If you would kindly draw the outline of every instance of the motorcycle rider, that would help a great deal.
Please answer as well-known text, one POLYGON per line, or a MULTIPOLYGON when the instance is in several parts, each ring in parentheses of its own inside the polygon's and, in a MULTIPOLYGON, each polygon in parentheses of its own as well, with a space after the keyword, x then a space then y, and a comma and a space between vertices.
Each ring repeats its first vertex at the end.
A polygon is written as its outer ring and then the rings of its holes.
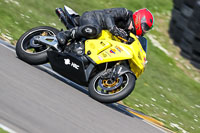
POLYGON ((113 35, 122 37, 123 38, 127 39, 128 35, 127 33, 131 32, 136 35, 138 36, 142 36, 153 27, 154 23, 154 18, 151 12, 147 9, 140 9, 133 13, 132 11, 128 10, 125 8, 110 8, 112 9, 97 10, 86 12, 84 12, 82 16, 80 16, 79 26, 66 31, 62 31, 57 34, 56 36, 58 41, 60 45, 65 45, 69 39, 76 39, 84 37, 85 38, 96 38, 101 32, 101 30, 106 29, 110 31, 113 35))

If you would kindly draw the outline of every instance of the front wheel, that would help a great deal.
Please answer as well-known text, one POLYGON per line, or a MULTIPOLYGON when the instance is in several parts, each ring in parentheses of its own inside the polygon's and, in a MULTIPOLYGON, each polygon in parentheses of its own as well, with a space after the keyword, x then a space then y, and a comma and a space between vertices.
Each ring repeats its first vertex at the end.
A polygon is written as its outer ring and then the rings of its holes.
POLYGON ((89 95, 96 100, 103 103, 111 103, 119 101, 127 97, 134 89, 135 85, 135 81, 136 79, 134 75, 130 73, 125 73, 117 78, 116 80, 104 79, 100 76, 105 72, 101 72, 94 77, 92 79, 90 82, 88 87, 89 95))
POLYGON ((60 31, 52 27, 46 26, 41 26, 39 27, 38 27, 31 29, 23 34, 19 39, 16 45, 16 53, 19 59, 20 59, 32 65, 38 65, 43 64, 48 62, 47 51, 48 51, 50 47, 43 45, 31 43, 33 39, 34 36, 39 36, 37 35, 44 36, 56 36, 56 34, 60 31))

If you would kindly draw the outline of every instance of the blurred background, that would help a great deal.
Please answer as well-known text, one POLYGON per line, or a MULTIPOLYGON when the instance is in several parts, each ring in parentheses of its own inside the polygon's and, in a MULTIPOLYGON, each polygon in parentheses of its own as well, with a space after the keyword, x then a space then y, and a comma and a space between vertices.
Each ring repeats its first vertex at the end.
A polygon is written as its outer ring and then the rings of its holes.
POLYGON ((180 47, 181 49, 181 55, 182 55, 186 58, 188 58, 195 67, 200 68, 200 1, 198 0, 174 0, 174 7, 172 11, 172 17, 170 22, 170 26, 169 30, 170 36, 174 41, 174 44, 180 47))
POLYGON ((55 13, 55 9, 59 7, 63 8, 65 4, 70 7, 81 15, 85 11, 95 10, 99 9, 119 7, 124 7, 133 11, 143 8, 147 8, 154 14, 155 20, 155 25, 152 31, 145 35, 148 41, 148 46, 147 57, 148 63, 145 72, 137 81, 135 89, 129 97, 122 101, 123 103, 164 123, 164 126, 176 132, 190 132, 199 133, 200 131, 200 83, 200 4, 200 0, 129 0, 98 0, 58 0, 54 1, 40 0, 0 0, 0 38, 9 42, 15 45, 18 39, 24 32, 33 27, 46 25, 65 30, 65 27, 64 27, 55 13))

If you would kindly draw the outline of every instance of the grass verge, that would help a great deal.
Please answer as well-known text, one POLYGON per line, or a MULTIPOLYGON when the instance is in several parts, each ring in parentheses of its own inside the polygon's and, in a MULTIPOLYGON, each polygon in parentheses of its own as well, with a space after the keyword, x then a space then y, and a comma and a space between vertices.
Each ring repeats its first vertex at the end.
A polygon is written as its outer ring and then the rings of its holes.
POLYGON ((7 132, 0 128, 0 133, 9 133, 7 132))
POLYGON ((128 98, 124 100, 124 103, 130 106, 163 122, 167 128, 169 128, 177 132, 183 132, 185 131, 197 133, 200 132, 199 120, 200 114, 199 110, 200 106, 200 101, 198 97, 200 97, 199 90, 200 92, 200 83, 196 80, 199 76, 199 71, 193 67, 184 59, 179 55, 178 51, 180 51, 177 47, 173 45, 168 35, 168 29, 170 14, 161 14, 154 17, 161 23, 157 23, 154 30, 151 32, 166 50, 167 49, 171 56, 168 56, 163 52, 152 44, 150 40, 148 46, 148 61, 147 68, 143 75, 138 79, 136 87, 134 92, 128 98))

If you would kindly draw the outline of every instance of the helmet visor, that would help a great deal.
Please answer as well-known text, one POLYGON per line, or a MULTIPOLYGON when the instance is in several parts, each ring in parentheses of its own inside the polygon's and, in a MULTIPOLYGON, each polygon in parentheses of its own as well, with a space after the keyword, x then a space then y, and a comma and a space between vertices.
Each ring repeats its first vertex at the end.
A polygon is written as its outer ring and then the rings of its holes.
POLYGON ((143 33, 145 33, 150 30, 150 28, 146 23, 142 23, 141 26, 143 33))

